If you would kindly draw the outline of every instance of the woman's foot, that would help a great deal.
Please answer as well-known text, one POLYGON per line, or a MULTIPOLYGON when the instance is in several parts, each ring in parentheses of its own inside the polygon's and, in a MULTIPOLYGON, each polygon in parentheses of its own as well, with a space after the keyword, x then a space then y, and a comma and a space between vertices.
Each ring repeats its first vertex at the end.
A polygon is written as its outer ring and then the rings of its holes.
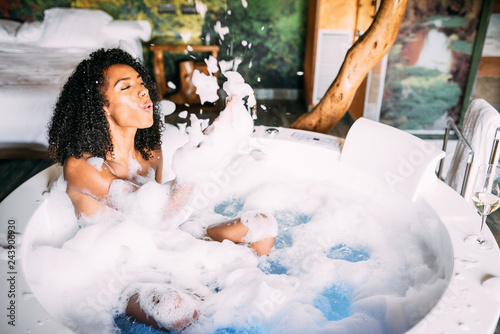
POLYGON ((275 239, 274 237, 270 237, 250 244, 250 248, 254 250, 257 254, 262 255, 268 255, 274 245, 275 239))
POLYGON ((221 242, 226 239, 238 243, 248 243, 252 249, 260 255, 268 255, 274 244, 275 238, 277 234, 278 228, 276 220, 272 216, 253 211, 247 211, 240 218, 207 227, 207 235, 214 240, 221 242))

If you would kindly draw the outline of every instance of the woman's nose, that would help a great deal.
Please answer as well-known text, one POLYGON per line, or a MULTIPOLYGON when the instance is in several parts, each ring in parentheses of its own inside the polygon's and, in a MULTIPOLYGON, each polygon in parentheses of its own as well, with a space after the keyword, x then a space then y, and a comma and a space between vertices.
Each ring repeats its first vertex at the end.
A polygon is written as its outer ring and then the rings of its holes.
POLYGON ((147 88, 146 87, 142 87, 142 88, 139 93, 140 98, 141 97, 145 97, 149 92, 147 88))

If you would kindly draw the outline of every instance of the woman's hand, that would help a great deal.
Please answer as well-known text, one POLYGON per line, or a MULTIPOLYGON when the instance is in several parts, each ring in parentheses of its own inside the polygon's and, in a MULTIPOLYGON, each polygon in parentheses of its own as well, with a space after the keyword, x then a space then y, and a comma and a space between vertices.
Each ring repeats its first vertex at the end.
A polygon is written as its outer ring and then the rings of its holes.
MULTIPOLYGON (((232 108, 232 104, 236 102, 237 100, 237 96, 236 94, 231 97, 231 99, 226 99, 226 106, 224 110, 224 112, 228 112, 231 118, 232 118, 232 114, 233 112, 232 108)), ((203 134, 208 135, 210 135, 214 130, 214 124, 220 119, 220 115, 216 117, 216 118, 211 125, 206 128, 203 130, 203 134)))

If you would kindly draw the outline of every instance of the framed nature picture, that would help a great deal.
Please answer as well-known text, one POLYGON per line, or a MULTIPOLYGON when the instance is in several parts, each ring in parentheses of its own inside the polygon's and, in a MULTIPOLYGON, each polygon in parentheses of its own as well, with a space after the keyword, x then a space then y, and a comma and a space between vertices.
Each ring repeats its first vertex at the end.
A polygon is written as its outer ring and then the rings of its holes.
POLYGON ((446 126, 447 118, 451 117, 459 124, 464 108, 468 105, 467 100, 470 95, 470 86, 474 79, 474 53, 480 53, 481 48, 474 47, 483 42, 485 38, 478 35, 482 10, 485 5, 483 1, 491 3, 491 0, 466 0, 462 1, 450 0, 409 0, 406 13, 395 43, 388 56, 382 102, 380 113, 380 122, 417 134, 442 133, 446 126))

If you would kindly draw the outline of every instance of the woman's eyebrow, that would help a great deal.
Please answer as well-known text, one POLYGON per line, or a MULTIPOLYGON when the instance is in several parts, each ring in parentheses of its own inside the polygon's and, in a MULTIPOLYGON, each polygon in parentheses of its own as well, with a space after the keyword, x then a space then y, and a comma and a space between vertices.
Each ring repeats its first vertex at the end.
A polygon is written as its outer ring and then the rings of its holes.
MULTIPOLYGON (((121 81, 123 81, 130 80, 132 78, 128 77, 124 77, 126 78, 122 78, 118 80, 117 81, 114 85, 115 88, 121 81)), ((137 77, 137 79, 142 78, 140 74, 137 77)))
POLYGON ((126 78, 122 78, 116 81, 116 83, 114 84, 114 88, 115 87, 122 81, 130 80, 132 78, 128 77, 124 77, 126 78))

